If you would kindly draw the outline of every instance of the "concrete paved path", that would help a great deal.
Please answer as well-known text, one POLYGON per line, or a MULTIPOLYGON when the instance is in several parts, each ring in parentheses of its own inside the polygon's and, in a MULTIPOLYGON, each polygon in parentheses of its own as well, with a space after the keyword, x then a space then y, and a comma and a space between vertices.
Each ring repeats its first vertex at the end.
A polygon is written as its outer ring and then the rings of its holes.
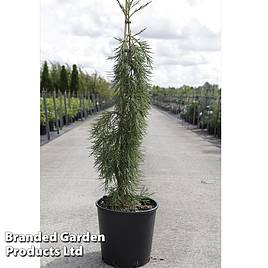
MULTIPOLYGON (((185 268, 220 268, 220 149, 208 139, 184 127, 172 116, 153 107, 150 113, 148 131, 144 141, 145 161, 143 168, 145 177, 144 182, 154 194, 154 198, 159 202, 159 209, 157 213, 152 253, 152 259, 146 268, 156 267, 185 268)), ((88 120, 79 126, 49 143, 41 147, 41 229, 44 233, 61 232, 84 233, 89 230, 92 234, 98 234, 97 210, 94 203, 102 194, 96 172, 93 166, 93 158, 88 158, 89 148, 88 130, 93 120, 88 120)), ((101 262, 100 247, 98 243, 84 243, 85 254, 83 258, 41 258, 41 267, 84 268, 109 268, 101 262)), ((61 247, 65 244, 60 243, 45 245, 46 246, 61 247)), ((76 248, 79 244, 73 244, 76 248)))

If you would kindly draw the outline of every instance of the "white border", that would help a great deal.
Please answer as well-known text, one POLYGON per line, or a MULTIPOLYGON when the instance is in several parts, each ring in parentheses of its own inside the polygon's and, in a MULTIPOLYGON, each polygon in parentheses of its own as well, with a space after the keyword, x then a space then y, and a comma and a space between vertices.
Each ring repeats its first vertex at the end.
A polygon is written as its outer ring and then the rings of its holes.
POLYGON ((267 1, 242 1, 222 0, 223 8, 223 32, 222 36, 223 44, 222 56, 223 62, 222 74, 223 102, 222 187, 222 268, 241 267, 245 268, 260 267, 268 267, 267 249, 268 229, 268 219, 267 215, 268 207, 268 179, 267 172, 268 162, 267 158, 268 132, 267 123, 268 107, 267 84, 268 72, 267 63, 268 59, 267 20, 267 1))
MULTIPOLYGON (((267 38, 267 8, 266 1, 241 1, 223 0, 223 71, 222 75, 223 99, 223 130, 222 225, 223 229, 222 236, 223 256, 222 267, 250 267, 268 267, 267 252, 268 225, 267 214, 267 191, 268 187, 267 182, 267 105, 267 51, 268 45, 267 38)), ((8 0, 2 3, 0 11, 1 43, 0 55, 1 93, 0 103, 1 125, 0 151, 1 155, 1 225, 1 233, 0 262, 2 267, 39 267, 39 258, 30 258, 9 259, 4 256, 4 231, 9 230, 16 232, 35 233, 39 230, 39 216, 40 204, 39 187, 39 114, 34 111, 39 111, 39 2, 35 0, 21 1, 8 0)))
POLYGON ((0 51, 1 94, 0 98, 1 132, 0 142, 1 164, 0 172, 1 182, 1 202, 1 217, 0 246, 1 267, 23 267, 28 268, 41 266, 38 258, 9 258, 5 257, 5 250, 4 231, 11 231, 18 233, 36 233, 40 227, 40 164, 39 111, 39 39, 39 1, 34 0, 22 1, 9 0, 1 2, 0 15, 1 34, 0 51))

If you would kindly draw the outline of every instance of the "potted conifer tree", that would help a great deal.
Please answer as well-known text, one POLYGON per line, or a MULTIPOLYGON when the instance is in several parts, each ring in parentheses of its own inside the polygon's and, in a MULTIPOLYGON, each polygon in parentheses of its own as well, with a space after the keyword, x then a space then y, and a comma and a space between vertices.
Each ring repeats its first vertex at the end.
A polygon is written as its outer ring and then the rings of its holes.
POLYGON ((141 178, 140 165, 142 158, 141 145, 146 126, 146 120, 150 106, 149 84, 152 67, 152 61, 149 44, 138 36, 143 30, 135 34, 131 32, 130 23, 131 17, 150 3, 140 4, 141 0, 125 0, 124 5, 118 0, 117 1, 125 17, 124 38, 117 38, 119 44, 112 58, 115 62, 113 70, 114 74, 112 85, 115 93, 115 103, 113 111, 104 112, 94 125, 91 132, 92 140, 92 153, 95 158, 95 165, 99 172, 99 176, 103 183, 105 195, 96 202, 98 213, 100 233, 105 234, 106 240, 101 246, 103 261, 115 267, 135 267, 142 266, 150 260, 150 256, 154 225, 156 211, 158 206, 156 202, 147 195, 145 191, 140 191, 140 182, 141 178))

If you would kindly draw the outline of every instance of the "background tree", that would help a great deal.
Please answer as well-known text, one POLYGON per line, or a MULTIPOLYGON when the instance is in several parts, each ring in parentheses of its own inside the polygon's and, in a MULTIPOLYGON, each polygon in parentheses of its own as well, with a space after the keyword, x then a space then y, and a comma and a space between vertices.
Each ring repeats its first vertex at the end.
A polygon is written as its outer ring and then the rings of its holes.
MULTIPOLYGON (((72 77, 72 69, 69 64, 62 65, 57 62, 49 62, 49 68, 47 63, 44 62, 41 66, 40 71, 40 79, 41 83, 40 88, 44 83, 46 88, 49 92, 54 90, 64 92, 65 90, 69 91, 73 89, 69 86, 69 82, 71 79, 68 79, 72 77)), ((90 74, 86 71, 80 67, 81 68, 76 67, 78 74, 78 88, 77 86, 78 91, 98 94, 102 96, 110 98, 113 94, 113 91, 110 85, 110 82, 95 73, 94 74, 90 74)), ((73 81, 77 80, 73 78, 73 81)))
POLYGON ((79 89, 79 75, 78 70, 76 65, 74 64, 72 68, 71 79, 70 86, 70 90, 76 94, 77 94, 77 93, 79 89))
POLYGON ((52 90, 52 86, 51 81, 49 75, 49 71, 47 63, 47 61, 45 61, 42 68, 41 77, 40 87, 40 91, 45 90, 48 92, 52 90))
POLYGON ((57 92, 60 88, 60 79, 61 65, 58 63, 53 63, 51 62, 50 74, 52 86, 54 90, 55 89, 57 92))
POLYGON ((64 65, 63 64, 61 68, 60 79, 59 88, 62 93, 66 90, 67 92, 69 88, 68 78, 68 75, 66 69, 64 65))

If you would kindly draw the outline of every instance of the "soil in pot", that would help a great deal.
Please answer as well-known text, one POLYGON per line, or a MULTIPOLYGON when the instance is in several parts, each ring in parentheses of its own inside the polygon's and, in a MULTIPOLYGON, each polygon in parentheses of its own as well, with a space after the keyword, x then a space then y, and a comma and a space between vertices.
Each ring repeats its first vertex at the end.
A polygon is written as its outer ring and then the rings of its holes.
POLYGON ((151 250, 154 226, 156 211, 158 207, 157 203, 151 199, 147 199, 147 202, 138 206, 132 211, 116 211, 109 208, 105 203, 105 197, 97 201, 96 204, 98 211, 100 234, 105 234, 105 242, 101 243, 102 257, 104 262, 115 267, 124 268, 138 267, 146 264, 150 259, 151 250))

